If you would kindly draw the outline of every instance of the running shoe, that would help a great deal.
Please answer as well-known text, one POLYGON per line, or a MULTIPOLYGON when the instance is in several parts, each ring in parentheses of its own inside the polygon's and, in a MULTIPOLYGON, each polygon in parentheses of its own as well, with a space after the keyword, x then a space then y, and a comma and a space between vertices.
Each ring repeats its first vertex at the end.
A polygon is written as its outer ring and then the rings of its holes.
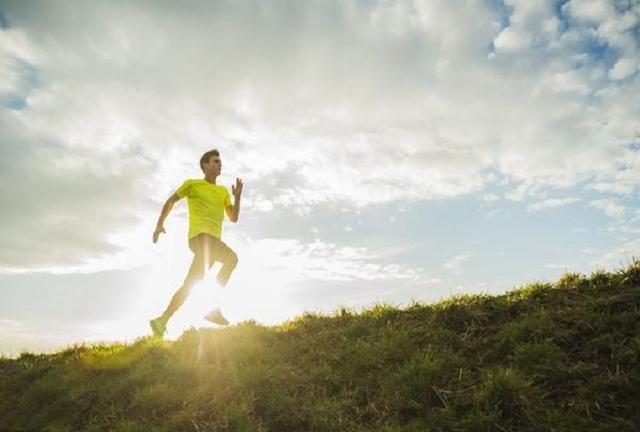
POLYGON ((166 325, 164 321, 163 322, 162 317, 160 317, 149 321, 150 326, 153 332, 154 336, 158 337, 162 337, 166 331, 166 325))
POLYGON ((204 316, 204 319, 212 323, 219 325, 225 326, 229 324, 229 323, 226 319, 222 314, 219 308, 216 308, 204 316))

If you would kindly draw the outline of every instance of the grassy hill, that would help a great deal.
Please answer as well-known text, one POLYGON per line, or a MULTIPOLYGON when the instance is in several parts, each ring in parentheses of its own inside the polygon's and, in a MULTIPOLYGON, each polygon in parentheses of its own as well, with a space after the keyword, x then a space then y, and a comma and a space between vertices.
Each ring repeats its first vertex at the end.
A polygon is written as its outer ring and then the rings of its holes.
POLYGON ((381 305, 358 314, 343 309, 330 316, 307 314, 282 326, 265 327, 248 322, 220 330, 191 330, 174 343, 147 338, 131 345, 77 346, 52 355, 23 354, 17 359, 0 359, 0 430, 233 431, 632 431, 640 430, 640 264, 636 262, 615 273, 598 272, 588 276, 567 274, 554 284, 535 283, 500 296, 461 296, 433 305, 416 304, 403 310, 381 305))

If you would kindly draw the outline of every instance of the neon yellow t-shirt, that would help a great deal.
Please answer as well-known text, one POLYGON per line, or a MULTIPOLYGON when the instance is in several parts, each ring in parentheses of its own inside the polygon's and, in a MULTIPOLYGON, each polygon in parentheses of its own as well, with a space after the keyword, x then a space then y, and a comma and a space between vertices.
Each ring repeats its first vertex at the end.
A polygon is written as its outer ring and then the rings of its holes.
POLYGON ((176 192, 178 196, 182 198, 186 197, 188 201, 189 217, 189 229, 188 238, 190 239, 201 233, 206 233, 221 238, 222 224, 224 217, 224 209, 231 204, 230 196, 226 187, 219 185, 210 183, 203 179, 189 179, 184 182, 176 192))

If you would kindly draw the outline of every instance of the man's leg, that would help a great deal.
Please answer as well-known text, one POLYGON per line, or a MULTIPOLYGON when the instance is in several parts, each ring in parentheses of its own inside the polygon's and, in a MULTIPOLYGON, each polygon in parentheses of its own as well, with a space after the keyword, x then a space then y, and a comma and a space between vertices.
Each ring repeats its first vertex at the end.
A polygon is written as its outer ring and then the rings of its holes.
MULTIPOLYGON (((238 262, 237 254, 223 242, 218 239, 212 240, 212 260, 221 262, 222 266, 217 275, 217 282, 223 287, 225 287, 230 277, 238 262)), ((215 308, 204 316, 205 319, 213 323, 220 325, 227 325, 228 322, 219 308, 215 308)))
POLYGON ((194 285, 203 279, 207 269, 211 266, 212 262, 210 257, 209 250, 203 247, 203 242, 196 239, 189 244, 194 254, 192 262, 187 275, 182 285, 173 296, 164 313, 159 317, 150 321, 150 325, 153 331, 156 336, 162 336, 166 328, 166 324, 171 317, 185 301, 190 293, 194 285))
POLYGON ((225 287, 232 273, 236 267, 238 263, 238 258, 236 253, 230 248, 226 244, 222 243, 222 246, 220 252, 220 256, 215 258, 223 264, 219 271, 217 277, 217 282, 223 287, 225 287))
POLYGON ((206 269, 206 262, 203 255, 200 253, 195 253, 187 275, 182 285, 174 294, 169 304, 161 317, 165 323, 166 323, 185 301, 189 295, 194 285, 203 279, 206 269))

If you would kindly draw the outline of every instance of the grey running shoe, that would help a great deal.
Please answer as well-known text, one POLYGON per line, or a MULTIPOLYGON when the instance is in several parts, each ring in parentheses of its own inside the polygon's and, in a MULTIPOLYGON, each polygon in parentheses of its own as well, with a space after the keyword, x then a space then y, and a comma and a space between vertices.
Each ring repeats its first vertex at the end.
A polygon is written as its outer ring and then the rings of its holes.
POLYGON ((204 319, 212 323, 219 325, 225 326, 229 324, 229 323, 226 319, 222 314, 219 308, 216 308, 204 316, 204 319))
POLYGON ((154 336, 158 337, 162 337, 166 331, 166 325, 164 321, 163 322, 162 317, 160 317, 149 321, 150 326, 153 332, 154 336))

